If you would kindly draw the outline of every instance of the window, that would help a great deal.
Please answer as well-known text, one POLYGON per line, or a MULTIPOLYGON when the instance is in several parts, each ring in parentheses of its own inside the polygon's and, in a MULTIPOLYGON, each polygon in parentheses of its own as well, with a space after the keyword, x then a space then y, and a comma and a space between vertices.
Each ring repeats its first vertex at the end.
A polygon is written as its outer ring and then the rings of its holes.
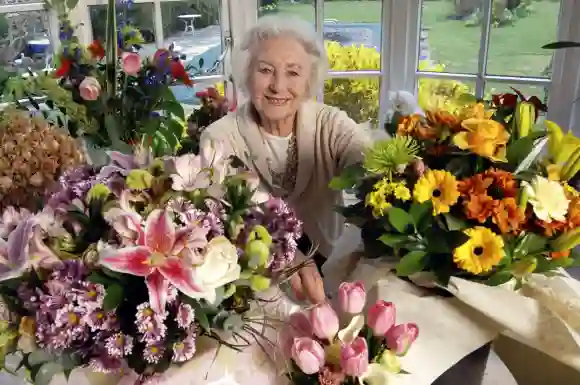
MULTIPOLYGON (((214 85, 224 80, 223 62, 224 56, 224 42, 227 36, 223 31, 228 28, 222 21, 222 12, 225 4, 218 0, 136 0, 117 2, 118 22, 131 24, 137 27, 143 35, 145 42, 141 50, 142 55, 151 57, 158 48, 166 48, 171 47, 180 54, 190 75, 194 78, 195 84, 193 89, 183 86, 173 87, 173 91, 180 102, 187 105, 196 105, 199 100, 194 96, 196 92, 206 87, 214 85)), ((79 8, 87 5, 90 22, 90 34, 84 40, 99 39, 105 35, 106 21, 106 0, 87 0, 86 4, 79 4, 79 8)))
POLYGON ((465 0, 452 2, 438 1, 422 1, 421 29, 418 59, 418 76, 436 76, 433 72, 444 72, 447 78, 475 81, 475 90, 477 97, 483 97, 491 94, 510 91, 510 86, 518 89, 528 96, 534 95, 546 100, 548 87, 550 83, 553 52, 541 48, 544 44, 557 40, 558 24, 560 12, 560 1, 536 1, 515 0, 469 1, 465 0))

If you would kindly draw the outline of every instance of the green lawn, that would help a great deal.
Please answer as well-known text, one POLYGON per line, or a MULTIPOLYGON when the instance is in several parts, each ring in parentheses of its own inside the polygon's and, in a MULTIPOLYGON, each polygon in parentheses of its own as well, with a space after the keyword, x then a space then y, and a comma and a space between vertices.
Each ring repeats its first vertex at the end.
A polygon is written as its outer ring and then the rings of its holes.
MULTIPOLYGON (((541 46, 556 39, 559 3, 545 0, 533 4, 534 12, 527 17, 517 20, 513 25, 492 29, 487 69, 489 74, 523 76, 541 76, 550 61, 551 51, 542 50, 541 46)), ((449 72, 473 73, 477 71, 477 67, 481 27, 466 27, 463 21, 447 20, 447 16, 452 13, 451 1, 425 1, 422 16, 422 25, 428 28, 428 40, 432 60, 445 65, 449 72)), ((342 22, 357 22, 380 23, 381 1, 332 1, 324 3, 325 19, 336 19, 342 22)), ((305 19, 314 22, 314 8, 312 4, 295 4, 282 0, 279 7, 279 12, 296 14, 305 19)), ((542 90, 538 88, 527 88, 540 96, 542 90)), ((497 89, 505 89, 505 85, 489 85, 497 89)))

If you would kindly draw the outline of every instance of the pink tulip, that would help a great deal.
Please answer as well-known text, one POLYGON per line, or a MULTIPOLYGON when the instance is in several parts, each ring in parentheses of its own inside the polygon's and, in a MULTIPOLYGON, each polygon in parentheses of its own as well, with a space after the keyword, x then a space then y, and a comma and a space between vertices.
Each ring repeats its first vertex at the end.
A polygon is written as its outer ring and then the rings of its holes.
POLYGON ((291 315, 287 324, 282 329, 279 335, 279 341, 282 352, 287 357, 291 357, 293 344, 295 339, 301 337, 312 337, 312 327, 307 315, 302 312, 296 312, 291 315))
POLYGON ((141 68, 141 60, 140 56, 136 53, 128 52, 124 52, 121 57, 122 63, 122 68, 125 73, 131 76, 136 76, 141 68))
POLYGON ((323 303, 313 308, 310 312, 310 321, 314 335, 321 339, 332 340, 339 330, 339 321, 336 313, 329 304, 323 303))
POLYGON ((387 332, 386 337, 387 346, 391 351, 397 355, 401 356, 405 355, 412 344, 418 336, 419 330, 417 325, 413 323, 407 323, 405 324, 400 324, 393 327, 387 332))
POLYGON ((368 318, 367 322, 368 326, 372 329, 375 336, 384 336, 391 327, 395 324, 396 316, 396 310, 394 304, 390 302, 381 301, 377 301, 368 311, 368 318))
POLYGON ((369 363, 368 350, 367 343, 365 339, 361 337, 357 337, 351 344, 343 344, 341 347, 341 352, 340 361, 343 372, 348 376, 358 377, 363 375, 367 371, 369 363))
POLYGON ((298 367, 306 374, 313 374, 318 372, 323 366, 325 362, 325 355, 323 347, 316 341, 308 337, 300 337, 295 339, 292 348, 292 358, 298 367))
POLYGON ((346 313, 353 314, 357 314, 361 312, 365 304, 366 300, 366 293, 363 282, 345 282, 340 285, 338 293, 340 306, 342 311, 346 313))
POLYGON ((88 76, 83 79, 79 86, 80 95, 83 100, 89 101, 93 101, 97 100, 101 92, 101 86, 96 78, 88 76))

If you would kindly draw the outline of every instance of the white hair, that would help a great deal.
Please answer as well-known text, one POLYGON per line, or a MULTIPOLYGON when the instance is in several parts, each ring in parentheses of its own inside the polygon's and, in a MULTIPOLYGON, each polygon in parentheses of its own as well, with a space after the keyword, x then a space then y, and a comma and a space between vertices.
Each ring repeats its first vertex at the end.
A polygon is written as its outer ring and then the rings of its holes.
POLYGON ((301 43, 306 52, 312 57, 312 70, 307 92, 309 97, 314 97, 322 86, 328 71, 328 59, 323 41, 318 35, 311 23, 297 17, 286 15, 282 16, 274 15, 269 15, 260 18, 257 24, 246 33, 240 45, 234 50, 232 59, 234 64, 233 74, 235 85, 247 94, 251 73, 252 59, 256 57, 256 51, 260 49, 260 43, 269 39, 281 36, 291 36, 301 43))

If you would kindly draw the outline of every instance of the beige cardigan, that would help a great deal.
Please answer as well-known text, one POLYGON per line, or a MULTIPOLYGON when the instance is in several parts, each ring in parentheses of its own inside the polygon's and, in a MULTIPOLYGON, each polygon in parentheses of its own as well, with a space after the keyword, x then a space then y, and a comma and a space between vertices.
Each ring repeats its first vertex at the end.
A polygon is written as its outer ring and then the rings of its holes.
MULTIPOLYGON (((286 200, 294 209, 299 219, 303 220, 305 232, 323 255, 329 257, 332 253, 335 241, 342 235, 344 228, 344 219, 333 208, 342 203, 342 192, 331 190, 328 186, 331 179, 347 166, 362 160, 364 150, 370 142, 370 136, 363 126, 359 126, 342 111, 336 108, 308 100, 300 107, 297 117, 297 137, 298 163, 295 187, 286 200)), ((266 148, 263 137, 251 114, 251 105, 246 104, 239 107, 236 112, 229 114, 211 125, 204 131, 201 141, 213 140, 222 142, 227 152, 240 158, 249 169, 257 173, 261 179, 262 187, 272 192, 272 176, 268 168, 266 148)))

